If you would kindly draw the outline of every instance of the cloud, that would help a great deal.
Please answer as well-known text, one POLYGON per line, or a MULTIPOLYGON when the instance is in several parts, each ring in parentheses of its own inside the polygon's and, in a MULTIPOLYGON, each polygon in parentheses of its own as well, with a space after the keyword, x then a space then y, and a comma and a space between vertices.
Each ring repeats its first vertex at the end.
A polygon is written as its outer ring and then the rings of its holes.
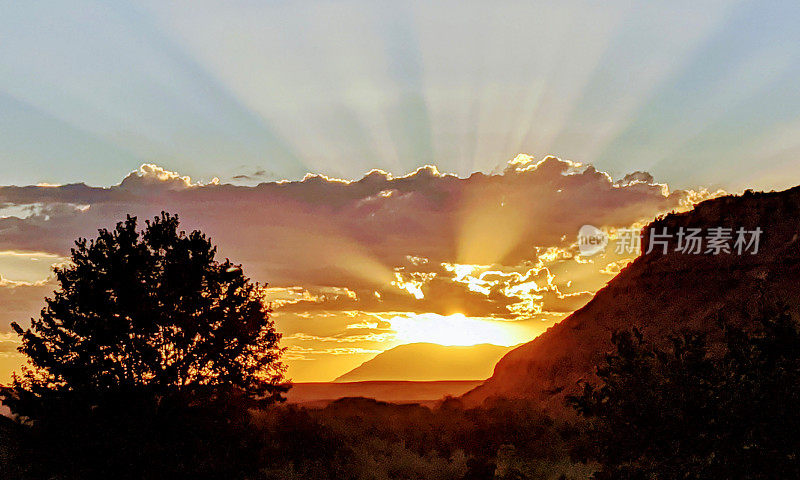
MULTIPOLYGON (((401 176, 374 169, 355 181, 311 174, 298 181, 273 181, 250 185, 201 183, 157 165, 146 164, 110 188, 92 187, 81 183, 58 186, 0 186, 0 251, 65 258, 76 237, 95 237, 97 228, 111 228, 129 213, 146 220, 164 210, 180 215, 184 229, 202 229, 219 245, 219 255, 240 263, 253 279, 270 285, 266 295, 276 311, 275 317, 295 357, 305 355, 296 348, 310 348, 308 355, 338 355, 330 348, 376 350, 395 345, 398 337, 390 319, 451 319, 458 315, 483 321, 517 322, 532 336, 587 302, 627 260, 613 252, 588 258, 579 257, 575 238, 580 226, 587 224, 610 230, 638 225, 670 210, 679 210, 720 192, 671 190, 645 172, 635 172, 617 180, 594 167, 553 157, 539 159, 519 154, 498 174, 475 173, 465 178, 441 172, 431 165, 401 176)), ((7 281, 0 285, 0 331, 7 331, 10 321, 24 321, 41 309, 43 297, 52 292, 53 284, 24 285, 7 281)))
MULTIPOLYGON (((27 213, 0 218, 0 250, 38 251, 65 256, 76 237, 93 236, 98 227, 111 227, 128 213, 146 218, 165 210, 180 214, 186 228, 203 228, 220 246, 220 253, 244 264, 249 275, 274 287, 302 287, 310 293, 308 298, 282 299, 279 303, 296 311, 302 307, 363 308, 367 310, 508 315, 512 304, 520 301, 509 282, 488 285, 485 280, 459 281, 443 265, 483 265, 522 272, 540 263, 540 253, 548 248, 567 249, 580 225, 625 226, 683 206, 699 197, 696 192, 670 191, 643 172, 636 172, 616 181, 594 167, 552 157, 537 160, 522 154, 511 161, 500 175, 477 173, 465 178, 442 173, 430 165, 400 177, 375 169, 354 182, 309 174, 301 181, 266 182, 252 187, 212 183, 202 184, 161 167, 147 163, 114 186, 102 189, 81 184, 58 186, 0 187, 0 204, 8 207, 37 205, 27 213), (347 288, 351 294, 317 296, 321 287, 347 288)), ((569 297, 542 292, 546 302, 563 303, 569 297)))
POLYGON ((0 279, 0 332, 8 332, 13 321, 24 325, 33 317, 37 316, 40 311, 44 306, 44 298, 53 293, 55 285, 51 280, 43 282, 32 283, 14 282, 0 279))
POLYGON ((286 353, 283 359, 296 361, 301 360, 311 360, 310 355, 343 355, 347 356, 358 355, 374 355, 382 352, 384 350, 367 349, 356 347, 341 347, 317 349, 298 346, 295 345, 288 348, 286 353))
POLYGON ((238 173, 235 174, 230 178, 237 183, 245 183, 250 182, 263 181, 274 178, 276 175, 272 172, 260 167, 241 166, 238 173))
POLYGON ((637 171, 625 175, 622 179, 614 183, 619 186, 628 186, 632 185, 636 183, 642 183, 648 185, 656 185, 655 181, 652 175, 647 172, 637 171))
MULTIPOLYGON (((143 164, 138 170, 131 173, 118 185, 118 190, 128 191, 139 193, 154 190, 168 190, 179 191, 202 186, 202 183, 192 183, 191 178, 187 176, 182 176, 175 172, 169 171, 155 164, 143 164)), ((214 178, 208 185, 215 185, 219 183, 219 178, 214 178)))
POLYGON ((0 356, 6 356, 10 354, 16 354, 17 350, 20 345, 19 339, 17 335, 12 333, 6 333, 0 332, 0 356))

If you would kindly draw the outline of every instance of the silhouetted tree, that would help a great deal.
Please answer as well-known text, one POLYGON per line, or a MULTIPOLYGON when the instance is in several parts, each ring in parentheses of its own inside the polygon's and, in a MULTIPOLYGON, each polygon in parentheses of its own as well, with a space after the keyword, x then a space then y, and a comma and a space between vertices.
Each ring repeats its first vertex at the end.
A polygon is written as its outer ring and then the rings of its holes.
POLYGON ((163 213, 138 232, 136 217, 129 217, 111 230, 102 229, 95 240, 79 239, 71 252, 71 263, 54 269, 60 288, 28 329, 24 330, 16 323, 12 325, 22 340, 21 352, 28 356, 30 367, 14 383, 14 395, 9 404, 18 414, 29 415, 36 400, 68 393, 77 393, 89 397, 144 389, 151 392, 238 390, 253 398, 277 399, 285 388, 281 386, 283 367, 280 361, 279 335, 269 317, 269 308, 263 303, 263 289, 244 275, 241 268, 227 260, 220 262, 215 259, 216 248, 206 236, 197 230, 187 234, 179 229, 178 217, 163 213))
POLYGON ((59 478, 156 478, 193 473, 192 478, 221 478, 251 467, 259 448, 249 431, 248 407, 279 401, 288 387, 283 382, 282 352, 262 286, 247 279, 239 265, 215 260, 216 248, 200 231, 180 232, 178 217, 163 213, 137 231, 137 218, 129 216, 112 230, 101 229, 96 240, 77 239, 68 264, 54 269, 59 288, 27 330, 16 324, 11 325, 21 337, 20 351, 28 356, 28 365, 11 386, 2 390, 3 400, 17 416, 31 420, 32 428, 28 436, 32 464, 41 465, 42 477, 59 471, 59 478))
POLYGON ((717 479, 800 478, 800 410, 800 331, 797 320, 784 308, 763 308, 740 328, 721 321, 725 342, 715 346, 698 333, 686 332, 669 338, 669 348, 662 348, 647 340, 636 330, 619 332, 612 337, 615 349, 598 370, 599 385, 585 384, 582 395, 570 399, 573 405, 593 422, 597 457, 603 469, 594 476, 598 479, 717 479))

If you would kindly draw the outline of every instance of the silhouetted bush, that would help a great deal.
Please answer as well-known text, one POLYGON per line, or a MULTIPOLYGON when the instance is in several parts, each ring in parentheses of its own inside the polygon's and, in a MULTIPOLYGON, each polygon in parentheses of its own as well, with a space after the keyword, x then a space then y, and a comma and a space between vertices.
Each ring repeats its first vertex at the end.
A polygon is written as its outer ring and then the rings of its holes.
POLYGON ((786 308, 763 307, 767 302, 762 299, 760 309, 741 327, 733 327, 723 320, 724 341, 721 350, 700 334, 687 332, 671 337, 668 349, 647 340, 636 330, 619 332, 612 338, 617 351, 607 356, 605 364, 598 370, 599 385, 586 384, 582 394, 571 401, 594 425, 594 455, 603 467, 595 479, 719 479, 755 479, 800 478, 800 410, 800 327, 797 320, 786 308))

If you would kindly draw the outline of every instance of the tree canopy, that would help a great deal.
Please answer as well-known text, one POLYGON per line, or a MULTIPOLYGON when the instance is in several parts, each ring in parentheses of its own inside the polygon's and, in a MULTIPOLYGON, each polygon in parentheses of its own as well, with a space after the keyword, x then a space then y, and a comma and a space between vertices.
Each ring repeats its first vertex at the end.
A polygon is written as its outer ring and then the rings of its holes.
POLYGON ((706 335, 690 331, 671 336, 666 347, 645 337, 637 330, 619 332, 612 337, 616 348, 596 371, 600 382, 585 384, 582 394, 571 399, 572 404, 593 423, 597 458, 603 469, 594 476, 598 479, 671 479, 704 478, 751 479, 796 478, 800 475, 800 413, 797 408, 800 403, 800 323, 787 307, 771 306, 763 299, 756 313, 748 314, 743 326, 735 326, 724 318, 718 320, 724 334, 721 342, 711 342, 706 335))
POLYGON ((278 400, 285 390, 278 334, 270 317, 270 308, 264 301, 264 288, 245 276, 240 265, 216 260, 217 249, 208 237, 198 230, 187 234, 179 229, 179 217, 163 212, 138 231, 136 217, 129 216, 112 230, 101 229, 96 239, 78 239, 71 251, 70 262, 54 270, 59 287, 29 329, 12 324, 22 341, 20 350, 30 358, 24 371, 4 393, 4 401, 17 413, 30 416, 37 404, 47 399, 74 396, 93 398, 129 392, 164 394, 172 392, 211 392, 234 391, 247 397, 268 402, 278 400))

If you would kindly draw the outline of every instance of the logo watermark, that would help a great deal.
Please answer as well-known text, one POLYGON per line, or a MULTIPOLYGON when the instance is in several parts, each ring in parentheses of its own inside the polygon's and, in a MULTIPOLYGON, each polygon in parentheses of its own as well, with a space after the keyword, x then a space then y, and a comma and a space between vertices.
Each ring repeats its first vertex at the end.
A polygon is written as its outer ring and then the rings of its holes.
MULTIPOLYGON (((752 229, 716 226, 707 228, 680 227, 671 230, 667 227, 651 230, 644 253, 660 252, 663 256, 671 252, 685 254, 703 254, 710 255, 733 254, 740 255, 749 254, 754 255, 758 253, 763 230, 759 227, 752 229)), ((583 225, 579 230, 577 238, 580 254, 585 257, 592 256, 605 251, 611 241, 609 234, 597 227, 590 225, 583 225)), ((615 254, 640 254, 642 250, 642 232, 638 229, 617 229, 613 239, 615 254)))
POLYGON ((581 256, 591 256, 599 253, 604 252, 609 242, 609 237, 605 232, 594 226, 590 225, 584 225, 579 229, 578 236, 578 245, 581 256))

